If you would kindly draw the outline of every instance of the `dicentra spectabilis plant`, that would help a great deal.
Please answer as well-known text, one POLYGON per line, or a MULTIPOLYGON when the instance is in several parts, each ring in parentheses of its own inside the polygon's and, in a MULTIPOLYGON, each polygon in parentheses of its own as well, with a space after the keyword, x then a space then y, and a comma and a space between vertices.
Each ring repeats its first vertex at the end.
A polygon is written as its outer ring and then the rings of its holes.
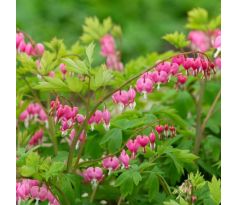
MULTIPOLYGON (((205 169, 211 176, 216 174, 205 165, 203 156, 199 159, 199 150, 204 147, 202 142, 206 127, 220 97, 219 93, 206 109, 208 115, 203 116, 202 109, 202 99, 205 92, 206 83, 219 81, 221 63, 220 16, 209 21, 206 10, 198 8, 189 12, 187 28, 191 29, 187 35, 176 32, 163 38, 176 47, 177 51, 169 51, 162 54, 154 53, 126 62, 122 61, 121 44, 122 33, 120 27, 113 24, 110 18, 105 19, 102 23, 96 18, 87 18, 83 27, 83 33, 79 40, 70 48, 65 47, 63 41, 55 38, 51 42, 35 43, 30 35, 18 29, 16 34, 17 66, 17 170, 16 195, 17 204, 60 204, 64 205, 89 204, 219 204, 220 181, 214 176, 211 182, 204 180, 199 173, 193 175, 193 171, 205 169), (177 104, 177 98, 182 92, 184 100, 177 104), (187 95, 192 102, 191 107, 187 109, 187 95), (206 196, 202 195, 202 191, 207 192, 206 196), (187 173, 190 177, 185 180, 187 173)), ((219 167, 219 157, 216 162, 219 167)))

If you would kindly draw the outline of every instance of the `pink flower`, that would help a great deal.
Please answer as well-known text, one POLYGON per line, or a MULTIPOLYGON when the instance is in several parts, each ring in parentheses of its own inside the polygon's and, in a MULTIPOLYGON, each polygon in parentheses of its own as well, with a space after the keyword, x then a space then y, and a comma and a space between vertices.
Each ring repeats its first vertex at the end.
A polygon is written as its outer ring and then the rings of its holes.
POLYGON ((48 75, 49 77, 54 78, 55 76, 55 72, 54 71, 50 71, 48 75))
POLYGON ((122 71, 124 67, 117 54, 113 55, 111 55, 107 57, 106 62, 107 67, 115 70, 122 71))
POLYGON ((144 154, 146 152, 145 148, 146 146, 149 142, 149 137, 144 135, 143 136, 139 135, 136 137, 136 140, 139 144, 142 148, 143 147, 144 154))
POLYGON ((122 111, 128 104, 129 102, 129 96, 127 91, 123 90, 120 90, 116 92, 112 95, 113 102, 117 104, 119 104, 119 105, 122 111))
POLYGON ((20 43, 24 40, 24 34, 22 33, 17 33, 16 36, 16 48, 18 48, 20 43))
POLYGON ((166 72, 162 70, 162 71, 159 72, 159 82, 162 83, 167 83, 169 79, 169 74, 166 72))
POLYGON ((172 58, 172 63, 177 63, 175 64, 182 65, 184 63, 185 59, 184 55, 178 55, 172 58))
POLYGON ((110 172, 113 170, 115 170, 119 168, 120 166, 118 158, 114 156, 115 157, 111 157, 105 158, 102 162, 102 164, 104 168, 109 170, 109 174, 107 175, 110 175, 110 172))
POLYGON ((171 136, 174 137, 176 134, 176 130, 174 126, 170 126, 169 128, 171 136))
POLYGON ((43 135, 43 130, 41 129, 35 132, 35 133, 30 140, 29 143, 30 146, 34 146, 40 143, 42 143, 43 135))
POLYGON ((35 47, 35 52, 37 56, 42 56, 44 52, 45 49, 43 44, 39 43, 37 43, 35 47))
POLYGON ((97 125, 98 124, 102 121, 103 114, 102 111, 98 110, 97 109, 94 115, 94 121, 97 125))
POLYGON ((170 71, 172 75, 176 75, 177 74, 179 69, 179 65, 176 63, 171 63, 170 71))
POLYGON ((48 196, 47 197, 48 191, 46 187, 41 187, 39 191, 39 196, 38 196, 41 201, 45 201, 46 200, 48 196))
POLYGON ((132 109, 134 109, 136 105, 135 101, 136 93, 135 89, 131 86, 127 93, 128 95, 128 99, 129 107, 132 109))
POLYGON ((109 130, 110 124, 110 111, 109 113, 108 109, 104 108, 103 112, 102 113, 102 119, 104 123, 104 128, 107 130, 109 130))
POLYGON ((66 66, 66 65, 62 63, 61 63, 59 67, 61 72, 63 75, 64 77, 66 73, 67 73, 66 66))
POLYGON ((27 110, 24 111, 20 114, 19 119, 21 121, 25 121, 27 118, 29 114, 27 110))
POLYGON ((39 197, 39 186, 34 186, 32 187, 31 188, 30 193, 32 198, 39 199, 38 195, 39 197))
POLYGON ((221 68, 221 58, 219 57, 218 56, 215 60, 215 64, 220 70, 221 68))
POLYGON ((100 41, 101 47, 101 53, 103 56, 114 55, 115 53, 115 42, 113 36, 109 34, 106 34, 108 35, 103 36, 100 41))
POLYGON ((77 114, 76 117, 78 123, 81 124, 82 124, 85 119, 85 118, 86 117, 81 114, 77 114))
POLYGON ((123 150, 120 155, 119 159, 124 167, 127 169, 129 166, 130 157, 129 156, 126 152, 127 151, 123 150))
POLYGON ((215 48, 220 49, 221 47, 221 36, 220 35, 216 37, 214 42, 214 46, 215 48))
POLYGON ((169 62, 163 62, 161 63, 156 66, 156 70, 159 72, 163 71, 167 73, 168 75, 170 73, 171 65, 171 63, 169 62))
POLYGON ((155 136, 154 132, 151 132, 149 136, 150 145, 151 149, 154 149, 155 147, 156 136, 155 136))
POLYGON ((187 76, 180 74, 177 76, 177 83, 180 84, 185 84, 187 80, 187 76))
POLYGON ((138 79, 136 85, 136 89, 139 93, 143 93, 144 95, 145 100, 147 96, 147 93, 151 93, 153 89, 153 83, 151 79, 147 78, 145 76, 143 77, 138 79))
POLYGON ((135 154, 136 154, 138 149, 140 145, 137 141, 138 140, 134 140, 134 142, 131 138, 130 141, 129 139, 126 145, 128 149, 129 149, 132 154, 132 158, 134 159, 135 158, 135 154))
POLYGON ((24 40, 23 40, 19 43, 18 50, 20 52, 24 52, 25 50, 26 44, 24 40))
POLYGON ((104 177, 102 169, 98 167, 91 167, 87 168, 85 171, 84 169, 83 175, 85 182, 90 182, 94 184, 99 183, 101 180, 102 182, 103 177, 104 177))
POLYGON ((161 125, 159 125, 155 127, 156 130, 159 136, 159 139, 162 139, 162 136, 161 135, 164 130, 164 127, 161 125))
POLYGON ((201 31, 191 31, 188 36, 188 40, 190 40, 192 49, 195 50, 201 50, 199 51, 204 52, 208 50, 210 46, 209 47, 210 42, 208 41, 210 41, 208 35, 201 31))
POLYGON ((26 54, 30 56, 33 49, 32 44, 31 43, 27 43, 25 47, 25 50, 24 50, 26 54))

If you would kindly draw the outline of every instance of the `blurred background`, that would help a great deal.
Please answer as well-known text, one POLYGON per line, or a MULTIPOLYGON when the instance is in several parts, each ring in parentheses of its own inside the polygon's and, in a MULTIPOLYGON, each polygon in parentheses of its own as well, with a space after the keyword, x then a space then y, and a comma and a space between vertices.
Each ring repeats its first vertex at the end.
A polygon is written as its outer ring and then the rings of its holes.
POLYGON ((101 20, 110 15, 114 23, 118 24, 122 27, 123 35, 123 59, 125 60, 154 51, 163 51, 167 49, 168 44, 160 38, 165 34, 176 30, 186 32, 184 25, 186 21, 188 11, 195 7, 201 7, 208 10, 210 17, 214 17, 220 13, 220 0, 134 0, 60 0, 35 0, 31 1, 27 0, 17 0, 17 26, 32 36, 38 42, 50 41, 54 37, 60 38, 64 39, 65 43, 69 46, 77 40, 82 32, 82 27, 85 17, 90 16, 96 16, 101 20))

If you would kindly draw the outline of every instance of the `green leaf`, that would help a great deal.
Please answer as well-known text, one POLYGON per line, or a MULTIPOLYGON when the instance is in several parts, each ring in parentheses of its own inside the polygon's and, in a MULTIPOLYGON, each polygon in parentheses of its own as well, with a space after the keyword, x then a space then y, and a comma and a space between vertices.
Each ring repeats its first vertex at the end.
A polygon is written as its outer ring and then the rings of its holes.
POLYGON ((99 40, 101 36, 100 34, 101 26, 99 21, 98 18, 94 17, 87 17, 83 26, 83 35, 79 38, 85 43, 89 43, 95 40, 99 40))
POLYGON ((27 166, 36 167, 38 166, 40 162, 40 158, 39 154, 35 152, 33 152, 29 153, 29 154, 26 158, 26 164, 27 166))
POLYGON ((146 162, 141 163, 139 167, 140 171, 144 170, 148 168, 150 168, 156 164, 156 163, 149 162, 145 161, 146 162))
POLYGON ((185 34, 177 32, 173 32, 175 33, 167 34, 162 38, 167 41, 174 46, 179 49, 182 48, 186 47, 189 43, 186 39, 186 38, 185 34))
POLYGON ((24 165, 24 167, 23 165, 20 169, 20 174, 24 177, 30 177, 34 175, 37 171, 34 167, 24 165))
POLYGON ((148 189, 149 199, 150 202, 156 195, 157 194, 159 193, 159 182, 158 177, 156 173, 152 172, 149 176, 145 184, 145 188, 148 189))
POLYGON ((181 197, 180 198, 180 205, 188 205, 190 204, 181 197))
POLYGON ((133 179, 134 182, 136 186, 137 186, 142 179, 142 178, 139 172, 134 171, 132 175, 133 179))
POLYGON ((173 200, 171 200, 167 202, 163 202, 164 205, 180 205, 180 204, 173 200))
POLYGON ((208 25, 208 28, 211 30, 213 30, 217 28, 221 25, 221 15, 218 16, 210 21, 208 25))
POLYGON ((208 18, 208 14, 206 10, 202 8, 195 8, 188 12, 188 22, 186 26, 186 27, 190 29, 201 30, 207 30, 208 28, 207 29, 208 18))
POLYGON ((94 91, 103 86, 110 85, 111 83, 112 77, 113 79, 112 71, 108 70, 105 66, 104 64, 103 66, 98 69, 97 68, 95 72, 94 73, 94 79, 91 80, 90 88, 94 91))
POLYGON ((88 47, 87 45, 86 52, 86 53, 90 66, 92 64, 93 58, 92 59, 94 50, 95 47, 95 44, 94 43, 90 43, 88 47))
POLYGON ((116 187, 120 186, 120 191, 123 197, 127 197, 125 196, 132 194, 134 187, 134 181, 132 176, 132 172, 129 170, 124 172, 116 179, 115 186, 116 187))
POLYGON ((114 152, 120 148, 122 143, 122 130, 118 128, 112 128, 114 129, 110 129, 105 135, 102 139, 100 143, 101 147, 102 146, 107 143, 108 143, 108 146, 109 152, 113 153, 114 152))
POLYGON ((85 62, 78 59, 77 60, 73 60, 69 58, 63 58, 62 60, 67 66, 67 70, 68 70, 75 73, 80 74, 88 74, 88 68, 85 63, 85 62))
POLYGON ((193 186, 197 189, 199 189, 205 185, 206 183, 203 177, 199 171, 197 171, 196 174, 192 173, 190 173, 188 178, 191 182, 193 186))
POLYGON ((40 83, 32 88, 45 91, 53 91, 51 90, 60 91, 67 91, 65 92, 69 91, 69 90, 66 84, 60 79, 55 77, 56 78, 46 77, 45 75, 44 79, 47 81, 43 81, 39 82, 40 83))
POLYGON ((77 77, 68 77, 67 79, 66 77, 66 82, 69 89, 70 90, 73 92, 79 93, 82 89, 83 87, 82 81, 77 77))
POLYGON ((175 148, 169 147, 163 152, 173 161, 173 162, 175 166, 177 171, 179 174, 183 174, 184 172, 184 165, 187 164, 193 164, 194 160, 199 158, 197 156, 189 152, 189 150, 183 150, 175 148))
POLYGON ((213 175, 212 180, 211 182, 208 182, 209 189, 210 191, 210 195, 213 200, 215 203, 215 204, 219 205, 221 201, 221 183, 220 179, 218 179, 214 176, 213 175))

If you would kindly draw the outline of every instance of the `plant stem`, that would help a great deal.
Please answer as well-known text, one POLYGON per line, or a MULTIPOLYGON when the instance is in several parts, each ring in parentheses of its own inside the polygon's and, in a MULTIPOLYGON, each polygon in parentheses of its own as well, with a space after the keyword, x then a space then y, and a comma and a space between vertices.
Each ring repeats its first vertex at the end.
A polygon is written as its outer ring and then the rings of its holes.
POLYGON ((196 139, 194 147, 194 154, 198 154, 200 149, 201 143, 203 139, 203 133, 205 129, 207 123, 209 119, 214 111, 215 107, 217 103, 220 98, 221 94, 221 90, 220 89, 216 96, 206 116, 202 124, 200 122, 200 125, 199 134, 196 135, 196 139))
POLYGON ((122 199, 123 201, 123 197, 121 195, 117 203, 117 205, 121 205, 122 199))
POLYGON ((202 105, 203 99, 205 88, 205 81, 203 80, 200 81, 200 86, 198 98, 196 104, 196 110, 197 114, 196 119, 196 135, 194 149, 194 154, 198 154, 200 145, 201 143, 202 136, 201 123, 202 109, 202 105))
POLYGON ((213 113, 216 105, 218 101, 220 98, 221 94, 221 90, 220 89, 216 96, 207 114, 205 119, 204 119, 203 123, 201 127, 202 132, 204 132, 205 128, 206 125, 209 119, 213 113))
POLYGON ((97 184, 94 188, 93 186, 93 190, 92 193, 90 197, 90 203, 92 203, 94 199, 98 186, 97 184))

